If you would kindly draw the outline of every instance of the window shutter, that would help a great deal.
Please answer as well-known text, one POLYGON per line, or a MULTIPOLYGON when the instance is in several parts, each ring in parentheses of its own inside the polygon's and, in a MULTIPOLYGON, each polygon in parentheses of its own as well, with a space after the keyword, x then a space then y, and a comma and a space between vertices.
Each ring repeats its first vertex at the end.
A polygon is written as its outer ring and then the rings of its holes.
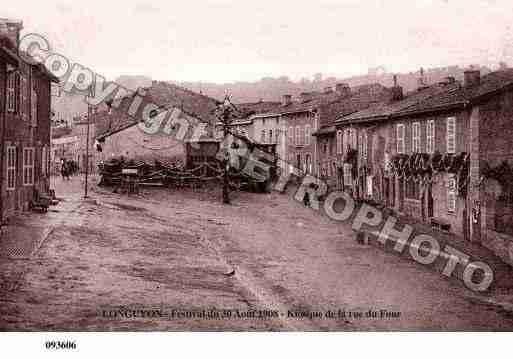
POLYGON ((405 129, 403 124, 398 124, 396 128, 397 149, 397 153, 404 153, 404 135, 405 129))
POLYGON ((428 120, 426 124, 426 152, 428 153, 432 153, 434 152, 435 144, 435 132, 434 120, 428 120))
POLYGON ((368 141, 367 132, 364 132, 362 138, 363 136, 362 143, 362 155, 364 159, 367 159, 368 151, 368 141))
POLYGON ((456 118, 454 117, 449 117, 448 119, 447 117, 446 130, 446 139, 447 153, 455 153, 456 151, 456 118))

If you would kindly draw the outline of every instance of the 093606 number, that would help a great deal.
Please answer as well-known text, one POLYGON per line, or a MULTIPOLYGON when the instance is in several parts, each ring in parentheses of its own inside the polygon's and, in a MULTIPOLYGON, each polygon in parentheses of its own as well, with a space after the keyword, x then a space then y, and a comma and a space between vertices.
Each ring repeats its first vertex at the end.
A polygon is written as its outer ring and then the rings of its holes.
POLYGON ((76 343, 73 341, 46 341, 45 344, 46 349, 57 349, 55 350, 62 349, 76 349, 77 347, 76 343))

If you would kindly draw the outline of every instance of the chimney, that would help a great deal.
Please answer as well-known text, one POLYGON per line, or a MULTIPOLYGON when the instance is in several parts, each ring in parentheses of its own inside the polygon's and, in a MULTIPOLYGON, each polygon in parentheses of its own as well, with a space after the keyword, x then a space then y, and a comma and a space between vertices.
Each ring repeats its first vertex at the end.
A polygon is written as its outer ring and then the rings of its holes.
POLYGON ((394 75, 393 77, 394 85, 391 89, 392 101, 399 101, 403 99, 403 87, 398 85, 397 76, 398 75, 394 75))
POLYGON ((18 51, 19 44, 20 40, 20 33, 23 28, 23 24, 22 21, 14 20, 10 19, 0 18, 0 36, 4 37, 8 39, 15 50, 18 51))
POLYGON ((428 86, 426 81, 424 68, 421 67, 420 70, 420 75, 418 79, 418 89, 421 90, 427 88, 428 86))
POLYGON ((464 87, 469 87, 478 86, 480 83, 480 70, 467 70, 465 71, 464 72, 464 87))
POLYGON ((351 94, 351 89, 349 85, 345 83, 337 83, 335 87, 337 93, 342 97, 349 97, 351 94))
POLYGON ((332 87, 325 87, 324 90, 324 94, 328 94, 333 92, 333 91, 332 87))
POLYGON ((290 105, 292 102, 292 96, 288 94, 286 94, 282 96, 282 105, 285 106, 290 105))

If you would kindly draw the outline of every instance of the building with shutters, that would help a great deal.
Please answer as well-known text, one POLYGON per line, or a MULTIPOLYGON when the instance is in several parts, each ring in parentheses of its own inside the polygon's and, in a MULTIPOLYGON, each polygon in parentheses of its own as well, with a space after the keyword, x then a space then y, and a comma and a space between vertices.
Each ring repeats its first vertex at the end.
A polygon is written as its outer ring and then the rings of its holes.
POLYGON ((0 192, 0 198, 1 206, 0 213, 4 219, 10 216, 16 211, 27 209, 34 197, 36 190, 43 192, 49 190, 50 136, 51 110, 51 83, 59 81, 42 66, 36 63, 25 53, 19 51, 18 47, 21 30, 23 26, 21 21, 5 19, 0 19, 0 50, 3 54, 0 60, 0 79, 2 115, 1 122, 1 152, 2 180, 0 192))
POLYGON ((277 144, 276 149, 282 171, 296 172, 297 176, 308 174, 320 176, 326 161, 326 157, 319 153, 318 135, 333 136, 330 127, 336 115, 342 112, 350 113, 367 106, 383 98, 391 96, 389 90, 383 86, 376 84, 363 85, 355 88, 350 88, 347 84, 339 83, 334 88, 328 87, 324 91, 304 92, 294 99, 291 95, 283 95, 281 103, 274 103, 269 109, 256 111, 245 119, 246 130, 256 142, 277 144), (318 132, 321 128, 324 132, 318 132))
POLYGON ((422 84, 418 90, 388 104, 376 106, 339 118, 336 122, 337 129, 343 131, 342 146, 346 149, 344 141, 346 130, 352 138, 347 146, 356 148, 357 168, 354 186, 361 186, 355 190, 359 195, 373 200, 398 212, 447 229, 469 240, 481 243, 491 249, 508 263, 512 264, 509 252, 513 254, 513 158, 513 123, 513 69, 505 69, 482 76, 479 71, 471 69, 465 72, 463 84, 451 79, 429 86, 422 84), (359 142, 361 133, 366 133, 367 142, 365 160, 359 142), (361 173, 365 174, 366 180, 362 181, 361 173), (351 130, 355 131, 356 135, 351 135, 351 130))

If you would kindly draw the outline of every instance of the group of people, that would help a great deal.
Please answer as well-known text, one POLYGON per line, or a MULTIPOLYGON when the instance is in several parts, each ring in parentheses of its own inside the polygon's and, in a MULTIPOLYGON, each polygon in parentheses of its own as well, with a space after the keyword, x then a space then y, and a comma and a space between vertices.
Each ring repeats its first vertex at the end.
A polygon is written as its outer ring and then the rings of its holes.
POLYGON ((70 180, 70 176, 77 174, 79 169, 78 166, 77 162, 72 160, 68 160, 63 158, 61 160, 61 173, 63 180, 70 180))

